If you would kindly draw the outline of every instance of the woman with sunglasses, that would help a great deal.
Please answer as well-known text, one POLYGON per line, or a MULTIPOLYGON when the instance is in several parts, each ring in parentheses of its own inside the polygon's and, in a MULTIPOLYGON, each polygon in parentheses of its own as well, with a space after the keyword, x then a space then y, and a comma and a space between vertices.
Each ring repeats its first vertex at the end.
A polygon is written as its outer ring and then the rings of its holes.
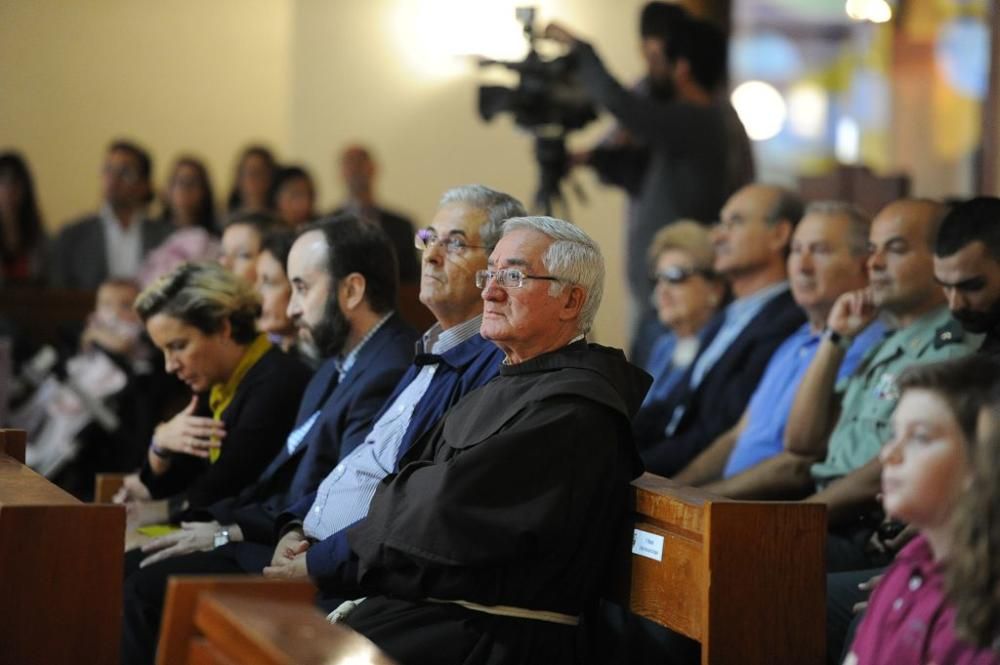
POLYGON ((722 278, 713 272, 714 252, 707 228, 695 221, 681 220, 661 229, 654 238, 648 255, 654 283, 653 303, 660 321, 669 330, 654 343, 645 368, 655 379, 645 399, 646 403, 666 399, 697 354, 701 344, 700 333, 726 300, 727 287, 722 278))

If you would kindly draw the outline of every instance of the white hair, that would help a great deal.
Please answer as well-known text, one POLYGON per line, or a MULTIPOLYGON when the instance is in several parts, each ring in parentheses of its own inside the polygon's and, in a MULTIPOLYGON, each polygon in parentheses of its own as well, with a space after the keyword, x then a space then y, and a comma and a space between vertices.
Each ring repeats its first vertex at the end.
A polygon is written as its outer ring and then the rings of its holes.
POLYGON ((503 226, 504 237, 515 230, 522 229, 535 231, 553 240, 542 258, 544 266, 552 276, 559 277, 563 282, 552 282, 549 292, 552 296, 560 293, 564 283, 578 285, 585 290, 585 299, 579 315, 578 331, 585 334, 590 331, 602 298, 605 269, 602 254, 596 242, 576 226, 564 220, 542 216, 510 218, 503 226))
POLYGON ((485 212, 488 219, 481 225, 479 232, 482 244, 487 248, 487 252, 492 250, 502 235, 502 226, 508 219, 525 215, 525 210, 521 202, 508 194, 490 188, 480 184, 471 184, 451 188, 443 194, 437 208, 452 204, 461 204, 485 212))

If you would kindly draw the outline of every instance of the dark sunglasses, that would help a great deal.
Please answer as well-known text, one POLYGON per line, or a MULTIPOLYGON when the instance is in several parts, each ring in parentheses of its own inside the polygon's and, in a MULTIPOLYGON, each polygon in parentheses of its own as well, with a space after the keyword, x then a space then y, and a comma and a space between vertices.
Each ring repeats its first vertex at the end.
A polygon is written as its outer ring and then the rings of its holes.
POLYGON ((651 280, 655 283, 660 283, 674 285, 679 285, 684 283, 694 276, 699 275, 707 279, 713 279, 715 275, 711 270, 692 268, 671 267, 659 272, 655 273, 651 276, 651 280))

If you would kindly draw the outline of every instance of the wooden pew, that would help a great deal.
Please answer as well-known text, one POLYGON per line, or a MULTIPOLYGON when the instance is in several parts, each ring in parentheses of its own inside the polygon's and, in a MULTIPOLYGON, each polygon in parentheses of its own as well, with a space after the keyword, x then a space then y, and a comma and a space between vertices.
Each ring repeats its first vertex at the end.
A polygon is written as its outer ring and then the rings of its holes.
POLYGON ((34 286, 7 285, 0 288, 0 316, 6 316, 16 324, 19 333, 39 344, 53 344, 58 346, 62 339, 62 333, 68 330, 80 327, 94 308, 96 292, 87 290, 59 289, 34 286))
POLYGON ((393 661, 382 654, 369 640, 345 627, 330 624, 312 602, 316 588, 309 582, 286 582, 246 576, 177 576, 169 580, 157 659, 157 665, 253 663, 263 665, 347 665, 351 663, 364 663, 372 665, 392 665, 393 661))
POLYGON ((853 203, 872 215, 877 214, 886 204, 909 195, 910 189, 910 180, 906 174, 876 175, 866 166, 841 164, 828 173, 820 176, 799 177, 799 191, 805 201, 827 200, 839 200, 853 203))
POLYGON ((108 504, 112 502, 112 499, 121 487, 127 474, 123 473, 97 473, 95 476, 95 484, 94 503, 101 504, 108 504))
POLYGON ((101 506, 82 503, 24 466, 25 432, 0 429, 0 663, 54 665, 85 662, 97 665, 118 663, 122 592, 122 544, 126 510, 119 506, 101 506))
POLYGON ((823 505, 794 502, 750 502, 729 500, 647 473, 634 482, 636 520, 628 583, 613 600, 630 611, 698 641, 703 665, 821 665, 825 657, 825 563, 826 513, 823 505))

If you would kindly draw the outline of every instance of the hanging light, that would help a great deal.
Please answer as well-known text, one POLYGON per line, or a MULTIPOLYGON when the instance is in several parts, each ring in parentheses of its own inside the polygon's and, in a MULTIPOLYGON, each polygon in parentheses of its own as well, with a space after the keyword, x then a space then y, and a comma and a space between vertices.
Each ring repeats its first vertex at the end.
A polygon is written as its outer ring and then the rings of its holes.
POLYGON ((755 80, 742 83, 732 92, 731 101, 748 135, 752 140, 761 141, 772 138, 782 131, 787 115, 787 106, 781 94, 770 84, 755 80))

